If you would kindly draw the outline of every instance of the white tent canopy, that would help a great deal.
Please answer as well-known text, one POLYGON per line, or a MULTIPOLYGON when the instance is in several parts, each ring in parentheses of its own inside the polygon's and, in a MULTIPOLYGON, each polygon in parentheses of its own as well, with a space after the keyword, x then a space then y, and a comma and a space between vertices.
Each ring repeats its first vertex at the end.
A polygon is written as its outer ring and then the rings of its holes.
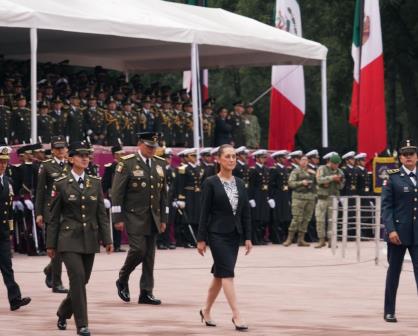
POLYGON ((321 61, 326 59, 327 48, 318 43, 304 39, 249 18, 216 8, 206 8, 156 0, 71 0, 0 0, 0 52, 8 58, 19 59, 27 59, 30 55, 29 35, 26 30, 17 28, 38 28, 38 62, 59 62, 67 58, 74 65, 90 66, 101 65, 106 68, 132 72, 182 70, 190 68, 190 43, 199 44, 200 66, 206 68, 240 66, 263 66, 277 64, 302 64, 319 65, 321 61))

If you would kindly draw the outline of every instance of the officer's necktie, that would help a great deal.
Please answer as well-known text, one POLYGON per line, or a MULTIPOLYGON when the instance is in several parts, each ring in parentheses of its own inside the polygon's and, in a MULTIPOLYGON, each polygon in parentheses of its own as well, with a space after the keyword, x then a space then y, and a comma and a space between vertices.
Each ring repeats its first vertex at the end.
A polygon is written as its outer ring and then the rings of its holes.
POLYGON ((416 178, 416 174, 415 174, 412 172, 410 172, 409 176, 413 181, 413 182, 416 187, 417 182, 416 178))
POLYGON ((150 164, 150 159, 148 158, 147 157, 146 162, 147 166, 150 168, 151 167, 150 164))
POLYGON ((3 176, 0 176, 0 191, 2 191, 4 187, 3 176))
POLYGON ((83 189, 84 185, 83 183, 83 179, 80 177, 79 176, 78 183, 80 188, 83 189))

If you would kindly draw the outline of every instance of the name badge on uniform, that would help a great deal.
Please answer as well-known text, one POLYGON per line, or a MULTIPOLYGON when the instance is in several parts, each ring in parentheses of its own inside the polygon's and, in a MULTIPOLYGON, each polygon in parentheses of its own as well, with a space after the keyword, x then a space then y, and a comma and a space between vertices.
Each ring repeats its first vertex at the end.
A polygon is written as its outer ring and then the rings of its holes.
POLYGON ((90 199, 94 201, 98 200, 97 199, 97 196, 92 196, 94 195, 90 196, 90 199))
POLYGON ((77 200, 77 199, 76 195, 70 194, 68 199, 69 201, 73 201, 77 200))
POLYGON ((404 188, 404 192, 409 192, 409 187, 405 186, 404 188))
POLYGON ((164 176, 164 172, 161 166, 157 165, 156 168, 157 172, 160 177, 163 177, 164 176))
POLYGON ((143 177, 144 175, 144 171, 142 170, 134 170, 133 173, 134 176, 137 177, 143 177))
POLYGON ((60 174, 61 173, 53 173, 50 175, 54 178, 58 177, 60 174))

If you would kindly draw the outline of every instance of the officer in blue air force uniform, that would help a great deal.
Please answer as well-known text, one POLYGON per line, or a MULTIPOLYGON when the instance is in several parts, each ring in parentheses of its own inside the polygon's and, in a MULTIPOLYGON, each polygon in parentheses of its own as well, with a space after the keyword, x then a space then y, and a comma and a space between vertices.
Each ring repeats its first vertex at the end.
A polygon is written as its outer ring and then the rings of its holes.
POLYGON ((399 150, 400 156, 399 158, 402 165, 399 169, 394 169, 388 170, 389 178, 384 184, 382 195, 382 219, 387 231, 388 259, 389 266, 387 272, 384 309, 384 319, 388 322, 397 322, 395 314, 396 294, 405 253, 409 251, 412 261, 416 283, 418 288, 418 198, 417 171, 416 167, 418 159, 417 154, 417 145, 411 140, 405 140, 401 145, 399 150))

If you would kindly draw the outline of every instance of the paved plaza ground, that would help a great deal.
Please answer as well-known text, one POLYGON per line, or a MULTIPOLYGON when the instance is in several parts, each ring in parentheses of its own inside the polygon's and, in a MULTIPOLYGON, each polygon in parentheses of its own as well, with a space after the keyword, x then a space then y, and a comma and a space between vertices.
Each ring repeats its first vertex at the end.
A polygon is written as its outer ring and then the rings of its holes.
MULTIPOLYGON (((380 265, 374 266, 374 246, 370 243, 362 243, 362 256, 360 264, 356 262, 354 245, 350 242, 346 259, 341 258, 341 246, 334 257, 329 249, 300 248, 293 245, 289 248, 273 245, 254 248, 253 253, 245 258, 244 251, 240 251, 236 273, 236 285, 242 314, 249 327, 250 335, 329 335, 336 336, 369 335, 418 335, 417 293, 410 262, 406 262, 402 276, 398 295, 397 324, 386 324, 382 318, 384 283, 387 264, 383 252, 380 265)), ((154 295, 164 301, 161 306, 138 305, 136 301, 138 294, 139 269, 132 276, 130 282, 132 302, 128 304, 122 302, 117 296, 115 282, 119 268, 123 262, 126 253, 116 253, 109 256, 103 253, 97 255, 92 277, 88 287, 89 315, 92 335, 183 335, 234 335, 238 333, 233 328, 229 308, 222 293, 215 305, 212 318, 219 324, 216 328, 205 327, 200 322, 198 311, 202 306, 210 279, 211 253, 203 258, 194 250, 179 248, 174 251, 157 251, 155 276, 156 280, 154 295)), ((0 335, 34 335, 63 336, 76 334, 74 322, 70 321, 67 331, 56 331, 56 311, 63 294, 54 294, 46 288, 41 270, 48 261, 46 257, 29 257, 15 254, 13 261, 17 279, 24 295, 32 296, 32 303, 16 312, 9 311, 4 285, 0 289, 0 335)), ((69 283, 64 273, 65 285, 69 283)))

